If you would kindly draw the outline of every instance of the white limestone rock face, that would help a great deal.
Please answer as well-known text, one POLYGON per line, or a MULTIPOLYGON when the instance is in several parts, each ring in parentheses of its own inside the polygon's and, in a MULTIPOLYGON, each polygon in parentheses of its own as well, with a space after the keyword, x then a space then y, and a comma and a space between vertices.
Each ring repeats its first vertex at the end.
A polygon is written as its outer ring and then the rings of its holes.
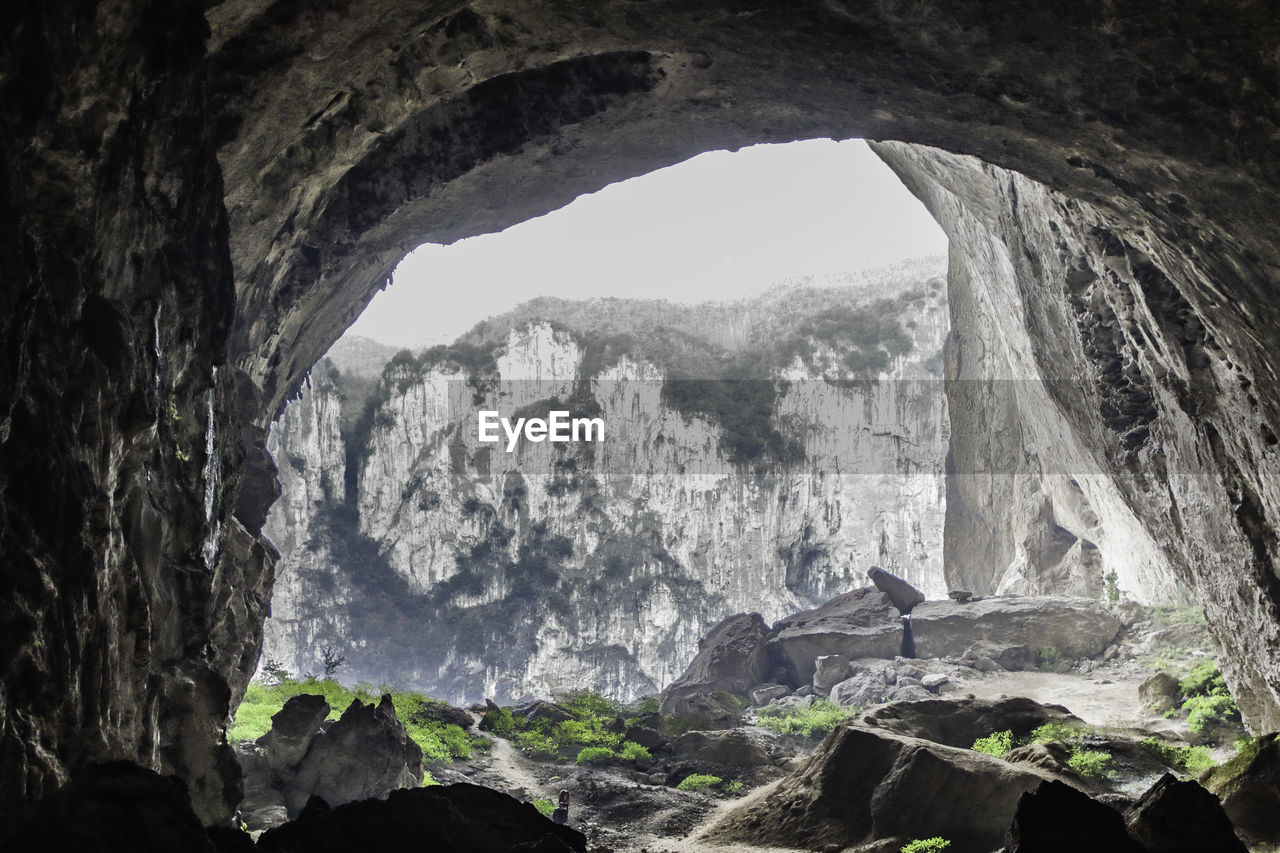
POLYGON ((676 333, 643 328, 620 300, 579 312, 560 305, 560 318, 519 317, 444 351, 391 360, 364 418, 339 436, 327 387, 316 381, 277 426, 272 441, 288 485, 269 527, 283 551, 265 653, 295 671, 317 671, 319 648, 331 644, 349 657, 343 674, 353 679, 409 682, 454 702, 544 694, 559 688, 593 686, 626 698, 657 691, 683 672, 709 628, 731 613, 759 611, 769 622, 865 584, 866 568, 879 564, 936 597, 946 592, 942 566, 948 421, 939 371, 948 324, 942 278, 913 270, 865 292, 770 298, 699 317, 686 310, 676 333), (598 417, 606 424, 604 442, 481 443, 478 412, 545 417, 552 408, 598 417), (773 368, 738 382, 707 371, 761 343, 803 340, 798 348, 775 347, 773 368), (344 477, 323 472, 341 459, 355 460, 343 498, 325 489, 344 477), (836 338, 864 344, 832 343, 823 323, 849 323, 836 338), (583 327, 603 314, 609 324, 599 333, 583 327))

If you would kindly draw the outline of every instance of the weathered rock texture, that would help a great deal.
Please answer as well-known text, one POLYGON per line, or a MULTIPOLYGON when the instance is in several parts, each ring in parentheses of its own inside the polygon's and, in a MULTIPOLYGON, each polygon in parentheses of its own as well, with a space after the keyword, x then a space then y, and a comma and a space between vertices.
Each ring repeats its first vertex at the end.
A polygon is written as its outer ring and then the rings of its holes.
POLYGON ((730 613, 760 609, 771 620, 861 584, 864 570, 877 561, 940 596, 947 436, 940 358, 947 329, 940 265, 924 260, 833 286, 782 290, 746 301, 687 307, 639 300, 537 300, 485 321, 450 347, 392 357, 363 409, 348 390, 355 378, 341 353, 321 363, 270 434, 286 491, 264 528, 282 551, 265 651, 294 672, 315 671, 322 647, 341 648, 348 659, 343 676, 382 684, 403 680, 460 704, 491 697, 506 702, 588 684, 625 699, 661 690, 689 663, 706 631, 730 613), (600 419, 604 440, 509 444, 501 428, 496 443, 479 441, 479 413, 544 418, 556 410, 600 419))
POLYGON ((1188 3, 1171 10, 1032 0, 1017 10, 974 2, 663 2, 639 9, 628 0, 337 4, 114 0, 73 4, 7 3, 0 17, 0 505, 0 804, 19 810, 95 758, 128 757, 188 778, 205 819, 224 813, 235 786, 216 746, 223 721, 253 667, 273 555, 256 535, 273 493, 264 429, 408 248, 423 240, 452 240, 538 215, 581 193, 712 148, 822 136, 901 140, 957 153, 895 147, 891 157, 953 235, 952 296, 958 335, 953 374, 977 380, 969 398, 951 397, 972 450, 954 453, 957 474, 977 478, 953 491, 952 540, 972 564, 973 587, 1041 582, 1017 560, 1020 547, 1087 566, 1090 520, 1067 491, 1073 478, 1096 516, 1137 555, 1121 584, 1140 595, 1164 577, 1148 556, 1162 553, 1207 611, 1231 686, 1251 726, 1280 728, 1280 647, 1276 373, 1280 334, 1274 291, 1280 261, 1278 9, 1262 2, 1188 3), (1008 461, 983 449, 991 434, 1026 437, 1034 451, 1016 461, 1018 497, 997 505, 1008 461), (1014 396, 988 392, 991 378, 1048 380, 1014 396), (1026 527, 1029 517, 1052 518, 1070 537, 1026 527), (1065 467, 1064 483, 1035 485, 1065 467), (983 503, 1008 509, 984 521, 983 503))

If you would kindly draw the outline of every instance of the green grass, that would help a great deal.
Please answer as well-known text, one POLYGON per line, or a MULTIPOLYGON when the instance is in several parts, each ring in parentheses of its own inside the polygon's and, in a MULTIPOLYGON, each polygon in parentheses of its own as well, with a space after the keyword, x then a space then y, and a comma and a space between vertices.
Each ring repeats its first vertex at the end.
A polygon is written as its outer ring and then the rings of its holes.
POLYGON ((828 700, 818 699, 810 707, 781 708, 770 706, 760 711, 757 720, 757 725, 784 734, 796 734, 808 739, 815 739, 825 736, 843 720, 856 714, 858 709, 843 708, 828 700))
POLYGON ((1011 730, 1007 730, 976 739, 971 748, 976 751, 1000 758, 1013 748, 1011 730))
POLYGON ((581 755, 584 748, 605 750, 613 757, 626 746, 623 742, 622 735, 605 729, 623 710, 617 703, 593 691, 577 690, 561 698, 559 705, 574 715, 573 719, 556 722, 546 719, 525 720, 514 716, 509 707, 487 713, 494 734, 507 739, 525 754, 533 756, 549 756, 555 760, 564 760, 581 755))
POLYGON ((330 679, 308 679, 296 680, 287 678, 277 685, 251 684, 228 732, 229 741, 256 740, 270 729, 272 716, 280 710, 288 699, 305 694, 322 695, 331 708, 327 719, 336 721, 356 698, 365 703, 377 703, 383 693, 390 693, 398 716, 409 735, 422 748, 425 762, 444 762, 470 758, 475 750, 487 751, 490 743, 486 737, 471 734, 456 724, 447 724, 428 718, 429 705, 440 704, 420 693, 409 691, 377 690, 368 685, 348 688, 330 679))
POLYGON ((1180 681, 1179 687, 1183 700, 1179 709, 1187 713, 1188 728, 1199 734, 1212 721, 1226 721, 1239 719, 1239 712, 1216 662, 1211 659, 1204 659, 1197 663, 1188 675, 1180 681))
POLYGON ((677 790, 688 791, 700 790, 704 788, 720 785, 723 781, 721 777, 708 774, 692 774, 684 778, 676 787, 677 790))
POLYGON ((536 798, 531 801, 537 810, 545 817, 550 818, 556 807, 555 802, 549 799, 543 798, 536 798))
POLYGON ((1052 743, 1077 744, 1085 734, 1095 734, 1094 730, 1088 727, 1054 722, 1048 722, 1034 729, 1031 734, 1031 743, 1038 744, 1052 743))

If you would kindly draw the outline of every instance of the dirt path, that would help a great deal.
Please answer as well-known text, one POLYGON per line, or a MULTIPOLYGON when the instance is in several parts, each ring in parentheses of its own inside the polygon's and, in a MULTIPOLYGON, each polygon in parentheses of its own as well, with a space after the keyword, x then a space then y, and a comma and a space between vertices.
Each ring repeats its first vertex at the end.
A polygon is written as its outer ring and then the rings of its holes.
POLYGON ((703 821, 684 838, 676 839, 669 838, 653 839, 647 847, 655 853, 795 853, 799 848, 756 847, 739 844, 720 845, 705 839, 706 834, 731 812, 754 803, 768 796, 783 780, 778 780, 753 790, 743 797, 724 801, 706 815, 703 821))
MULTIPOLYGON (((555 794, 550 792, 543 783, 539 782, 532 769, 532 762, 516 750, 505 738, 491 737, 491 745, 486 765, 485 772, 499 777, 505 784, 507 789, 521 788, 526 792, 526 799, 541 797, 555 799, 555 794)), ((472 713, 478 725, 481 715, 472 713)))

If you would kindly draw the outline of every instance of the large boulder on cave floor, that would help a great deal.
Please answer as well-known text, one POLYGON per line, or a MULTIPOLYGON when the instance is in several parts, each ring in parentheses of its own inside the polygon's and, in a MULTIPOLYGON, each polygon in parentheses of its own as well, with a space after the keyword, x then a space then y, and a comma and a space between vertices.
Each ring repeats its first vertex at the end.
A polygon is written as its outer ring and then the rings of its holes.
POLYGON ((1062 706, 1045 705, 1024 696, 998 699, 928 699, 920 701, 894 702, 872 710, 858 718, 859 724, 904 736, 922 739, 953 747, 968 748, 977 739, 995 732, 1010 730, 1015 738, 1027 738, 1034 729, 1048 722, 1053 722, 1084 727, 1085 723, 1062 706))
POLYGON ((878 566, 872 566, 867 573, 874 586, 887 595, 892 603, 902 615, 909 615, 915 606, 925 601, 925 594, 910 583, 878 566))
POLYGON ((297 767, 296 776, 283 792, 290 815, 297 815, 311 796, 318 796, 333 806, 367 798, 386 797, 392 790, 420 785, 423 777, 421 748, 410 738, 404 726, 398 719, 390 696, 384 695, 377 706, 354 700, 338 721, 329 724, 314 738, 306 755, 297 767))
POLYGON ((124 851, 159 853, 178 851, 185 853, 216 853, 190 803, 186 786, 177 780, 124 761, 88 765, 77 778, 45 798, 21 823, 0 828, 0 850, 51 853, 118 853, 124 851))
POLYGON ((836 727, 805 762, 764 798, 731 811, 710 833, 709 840, 806 849, 840 848, 874 843, 902 845, 915 838, 940 836, 951 840, 954 853, 985 852, 998 847, 1013 816, 1019 797, 1050 777, 1036 770, 1015 767, 972 749, 959 749, 847 722, 836 727))
POLYGON ((796 755, 796 749, 787 738, 769 730, 757 727, 743 727, 724 731, 691 731, 677 737, 670 745, 670 754, 675 761, 693 758, 711 770, 730 770, 742 768, 779 765, 796 755))
POLYGON ((720 622, 700 641, 698 653, 682 674, 662 693, 661 708, 663 713, 703 713, 705 709, 692 709, 688 707, 691 700, 721 691, 736 696, 746 696, 750 689, 765 681, 771 667, 767 643, 768 627, 759 613, 731 615, 720 622))
POLYGON ((1166 773, 1126 812, 1125 818, 1129 834, 1150 853, 1199 853, 1204 850, 1219 853, 1248 853, 1247 849, 1237 836, 1220 800, 1194 780, 1180 780, 1166 773))
POLYGON ((833 598, 816 608, 787 617, 774 624, 774 636, 770 642, 785 665, 793 683, 799 685, 812 683, 818 657, 838 654, 850 660, 860 658, 892 658, 901 652, 902 625, 898 612, 887 595, 873 587, 863 587, 833 598))
POLYGON ((928 601, 915 607, 911 616, 916 656, 923 658, 962 657, 971 649, 980 648, 986 656, 997 659, 1006 669, 1032 665, 1038 656, 1050 649, 1063 660, 1098 657, 1115 640, 1121 629, 1120 623, 1098 600, 1067 596, 996 596, 962 603, 951 601, 928 601))
POLYGON ((366 799, 331 808, 310 808, 299 819, 261 835, 257 847, 265 853, 343 853, 369 849, 372 843, 384 850, 428 850, 434 853, 491 853, 535 849, 549 853, 585 852, 586 838, 571 827, 554 825, 530 804, 520 802, 506 794, 468 783, 393 791, 385 800, 366 799))
POLYGON ((1280 735, 1272 734, 1260 739, 1251 749, 1252 757, 1234 759, 1202 774, 1199 781, 1220 800, 1226 813, 1243 839, 1255 846, 1280 843, 1280 735))
POLYGON ((273 715, 271 728, 259 741, 265 747, 268 761, 273 771, 287 781, 292 778, 295 770, 306 754, 313 740, 320 732, 321 726, 331 710, 324 696, 313 694, 301 694, 288 699, 280 711, 273 715))
POLYGON ((1058 779, 1045 782, 1019 799, 1015 813, 1008 829, 1004 853, 1145 853, 1142 847, 1129 837, 1122 814, 1058 779))

